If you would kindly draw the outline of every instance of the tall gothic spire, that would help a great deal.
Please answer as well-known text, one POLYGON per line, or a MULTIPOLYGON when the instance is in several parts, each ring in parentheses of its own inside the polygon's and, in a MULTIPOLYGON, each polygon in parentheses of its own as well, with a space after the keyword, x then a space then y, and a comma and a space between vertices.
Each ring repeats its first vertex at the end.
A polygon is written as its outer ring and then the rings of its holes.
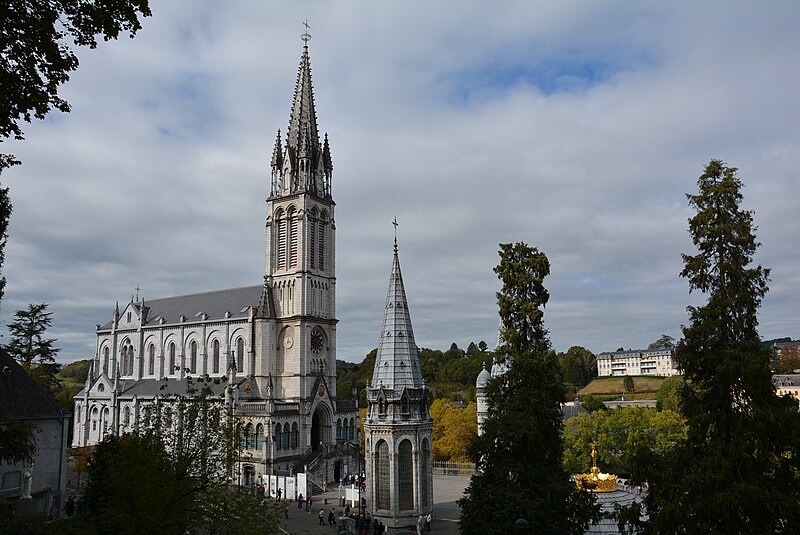
POLYGON ((275 157, 280 150, 280 141, 277 141, 271 164, 272 172, 272 187, 274 195, 290 194, 307 191, 325 198, 330 198, 330 184, 333 167, 326 134, 324 149, 320 142, 314 98, 310 63, 308 51, 308 41, 311 36, 306 33, 303 37, 304 45, 297 77, 283 157, 275 157))
POLYGON ((397 243, 395 236, 393 262, 386 302, 380 342, 374 368, 372 388, 382 387, 398 392, 405 388, 420 388, 424 386, 414 335, 400 268, 397 243))

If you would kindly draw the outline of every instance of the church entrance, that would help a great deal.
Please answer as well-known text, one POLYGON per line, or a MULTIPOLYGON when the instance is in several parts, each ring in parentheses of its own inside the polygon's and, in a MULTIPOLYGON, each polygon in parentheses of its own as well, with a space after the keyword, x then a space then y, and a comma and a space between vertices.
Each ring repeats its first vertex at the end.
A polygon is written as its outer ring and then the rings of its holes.
POLYGON ((314 451, 319 451, 321 442, 321 428, 319 410, 314 412, 312 417, 311 438, 311 446, 314 451))
POLYGON ((334 480, 338 483, 340 482, 341 476, 341 461, 336 460, 334 467, 334 480))
POLYGON ((331 433, 330 429, 331 423, 331 415, 326 405, 320 404, 316 409, 312 415, 310 436, 311 440, 311 447, 313 451, 320 451, 322 444, 331 440, 331 433))

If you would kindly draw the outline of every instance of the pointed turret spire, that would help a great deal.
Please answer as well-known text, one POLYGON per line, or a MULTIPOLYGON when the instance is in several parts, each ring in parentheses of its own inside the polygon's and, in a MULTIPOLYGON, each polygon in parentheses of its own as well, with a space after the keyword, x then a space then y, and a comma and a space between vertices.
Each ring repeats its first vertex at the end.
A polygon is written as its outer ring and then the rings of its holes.
MULTIPOLYGON (((330 198, 330 178, 332 167, 330 156, 330 147, 327 148, 327 157, 323 156, 323 148, 320 142, 313 92, 313 88, 308 50, 309 33, 304 33, 303 38, 304 44, 295 89, 286 140, 280 161, 273 155, 272 167, 273 171, 273 185, 276 184, 276 165, 280 165, 281 173, 281 183, 275 191, 276 195, 290 194, 305 191, 330 198)), ((276 151, 281 150, 276 142, 276 151)))
POLYGON ((404 388, 423 388, 424 384, 419 362, 417 347, 415 341, 400 268, 396 236, 395 238, 392 270, 390 278, 379 346, 373 376, 373 383, 399 392, 404 388))
POLYGON ((308 129, 312 140, 319 144, 316 113, 314 101, 310 62, 307 42, 303 48, 296 84, 287 137, 287 145, 296 150, 304 133, 308 129))
POLYGON ((270 196, 275 195, 280 192, 282 185, 283 161, 283 150, 281 140, 281 134, 280 129, 278 129, 271 161, 271 187, 270 196))
POLYGON ((89 389, 94 382, 95 376, 95 362, 96 361, 92 360, 87 377, 85 385, 89 389))

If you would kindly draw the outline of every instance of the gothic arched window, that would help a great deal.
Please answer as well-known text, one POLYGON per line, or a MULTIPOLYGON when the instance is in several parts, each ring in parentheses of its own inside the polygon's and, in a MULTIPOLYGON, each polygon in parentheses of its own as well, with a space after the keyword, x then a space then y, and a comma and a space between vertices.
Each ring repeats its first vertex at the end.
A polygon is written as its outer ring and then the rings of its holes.
POLYGON ((298 264, 298 228, 295 211, 292 207, 287 213, 287 237, 288 269, 296 268, 298 264))
POLYGON ((277 227, 276 245, 277 253, 277 270, 285 270, 287 267, 286 257, 287 259, 287 221, 283 211, 279 210, 276 214, 275 218, 277 227))
MULTIPOLYGON (((318 256, 317 254, 318 262, 318 269, 323 272, 325 268, 325 231, 327 216, 326 212, 323 212, 317 222, 318 226, 318 256)), ((312 247, 314 246, 312 241, 312 247)))
POLYGON ((275 445, 276 449, 280 450, 282 445, 282 428, 280 424, 276 424, 275 429, 275 433, 273 438, 275 445))
POLYGON ((309 255, 309 265, 312 269, 316 267, 315 257, 316 259, 316 228, 318 216, 316 208, 313 208, 308 219, 308 226, 309 236, 308 238, 310 246, 308 247, 309 255))
POLYGON ((377 476, 375 483, 376 509, 381 509, 386 510, 390 509, 390 456, 388 443, 382 440, 376 445, 377 454, 375 460, 375 473, 377 476))
POLYGON ((401 442, 398 449, 398 464, 399 502, 399 508, 401 511, 406 510, 410 510, 414 508, 413 496, 414 494, 412 448, 411 442, 406 439, 401 442))
POLYGON ((299 429, 298 425, 295 421, 292 425, 291 440, 291 449, 298 449, 299 437, 299 429))
POLYGON ((218 340, 214 339, 212 343, 212 355, 213 373, 218 374, 220 370, 220 345, 218 340))
POLYGON ((256 427, 256 449, 261 450, 263 449, 264 429, 263 424, 258 424, 256 427))
POLYGON ((124 407, 123 416, 123 425, 126 427, 130 425, 130 421, 131 411, 129 406, 124 407))
POLYGON ((355 437, 355 420, 352 418, 350 418, 348 429, 348 440, 353 440, 355 437))
POLYGON ((155 346, 151 343, 148 349, 148 371, 149 375, 155 375, 155 346))
POLYGON ((109 372, 109 348, 107 345, 104 349, 103 371, 107 376, 109 372))
POLYGON ((422 445, 422 453, 419 464, 420 474, 420 483, 421 487, 420 492, 420 509, 425 509, 430 502, 430 493, 429 495, 430 482, 429 469, 430 471, 429 461, 432 457, 429 443, 427 438, 423 438, 422 445))
POLYGON ((190 345, 190 373, 196 373, 197 367, 197 343, 193 340, 190 345))
POLYGON ((121 351, 122 369, 122 375, 131 375, 133 372, 133 348, 130 344, 130 340, 125 340, 121 351))
POLYGON ((176 364, 175 357, 176 359, 176 349, 175 345, 172 341, 169 346, 169 369, 168 374, 171 374, 175 372, 176 364))
POLYGON ((282 449, 286 450, 290 449, 290 428, 288 423, 285 423, 283 428, 282 439, 282 449))
POLYGON ((239 337, 236 343, 236 364, 238 372, 244 372, 244 343, 243 338, 239 337))
POLYGON ((342 421, 340 417, 338 420, 337 418, 336 435, 336 440, 340 440, 344 439, 343 434, 342 425, 342 421))

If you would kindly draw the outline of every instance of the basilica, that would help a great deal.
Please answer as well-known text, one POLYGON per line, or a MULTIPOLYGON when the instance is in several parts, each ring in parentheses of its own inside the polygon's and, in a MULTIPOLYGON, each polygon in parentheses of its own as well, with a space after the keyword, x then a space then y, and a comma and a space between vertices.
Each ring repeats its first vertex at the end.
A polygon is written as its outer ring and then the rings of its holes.
POLYGON ((235 415, 245 421, 253 440, 247 440, 241 475, 244 485, 255 485, 270 475, 309 472, 322 481, 338 480, 340 475, 358 470, 356 463, 358 421, 357 403, 348 387, 345 396, 337 396, 336 355, 335 243, 334 204, 331 192, 333 167, 328 137, 319 135, 306 37, 301 57, 285 139, 279 130, 271 158, 266 211, 265 268, 263 284, 146 300, 135 297, 122 307, 116 305, 107 321, 96 329, 96 355, 84 389, 75 398, 73 446, 92 446, 108 435, 134 431, 144 407, 164 394, 184 394, 192 380, 206 376, 215 396, 232 404, 235 415))

